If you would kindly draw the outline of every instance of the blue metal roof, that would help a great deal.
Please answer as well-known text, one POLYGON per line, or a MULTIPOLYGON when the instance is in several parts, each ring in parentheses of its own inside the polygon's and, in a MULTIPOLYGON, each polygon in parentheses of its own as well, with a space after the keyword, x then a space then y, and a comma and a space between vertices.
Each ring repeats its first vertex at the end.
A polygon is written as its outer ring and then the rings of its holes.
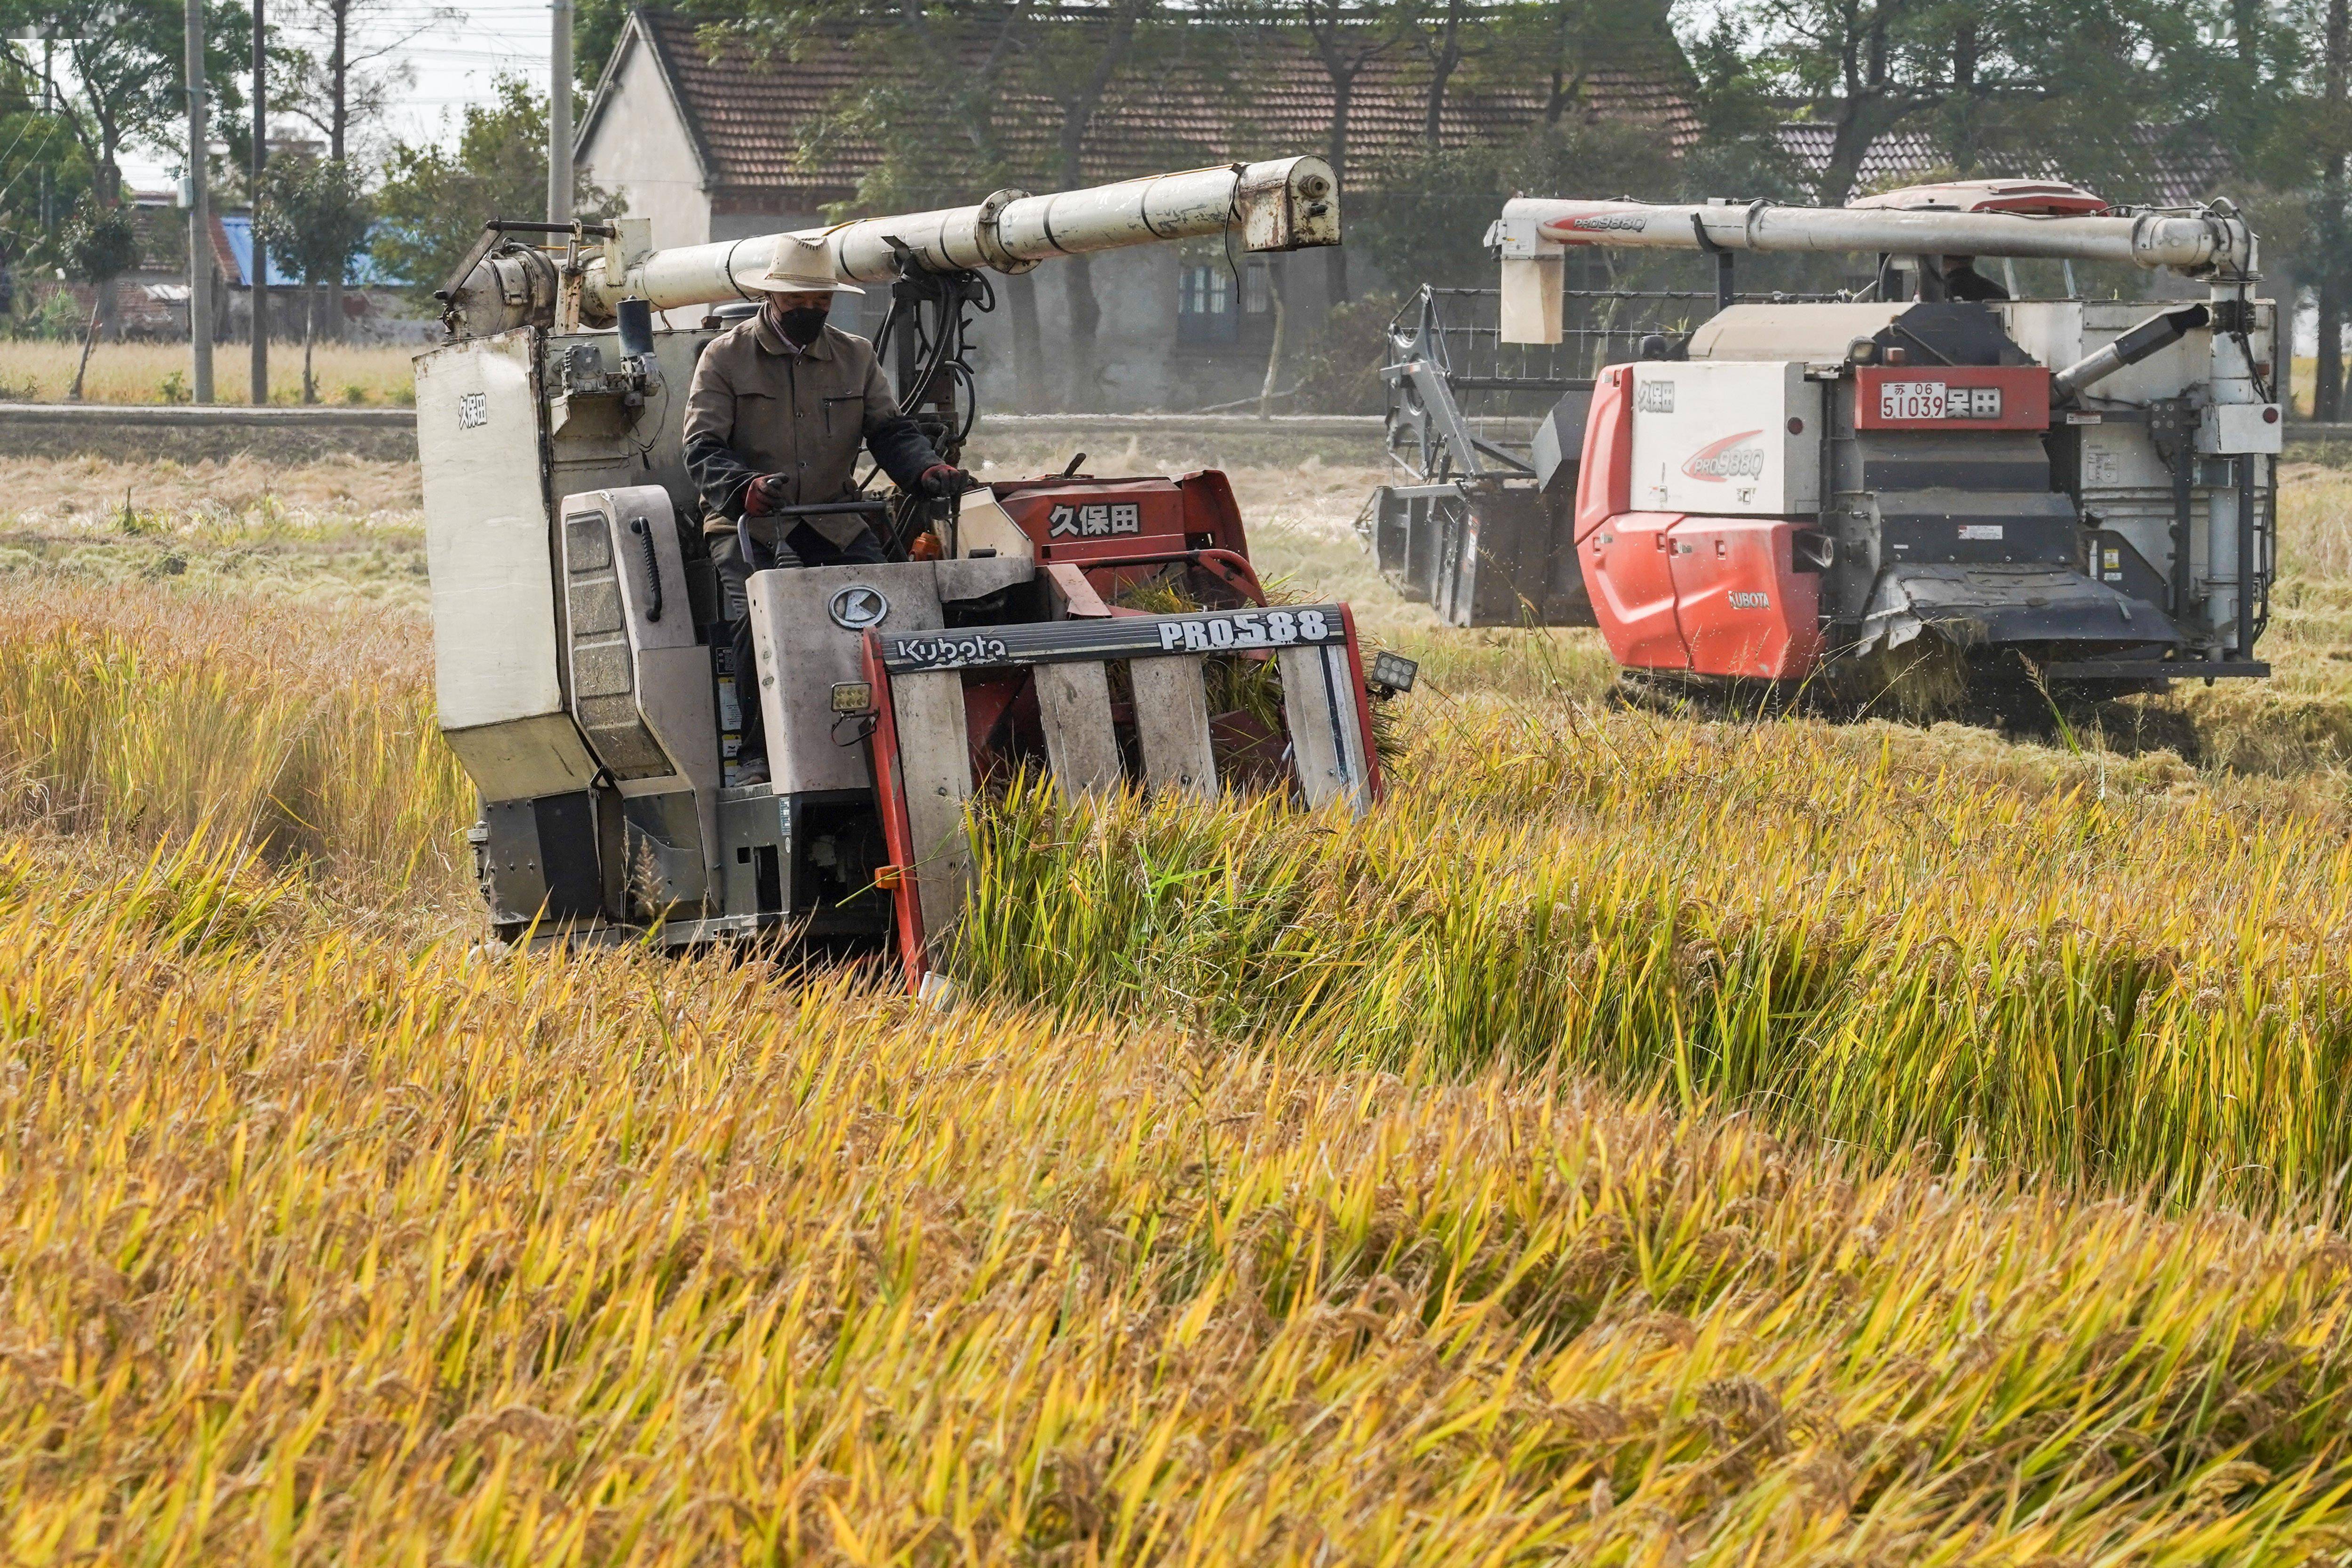
MULTIPOLYGON (((223 215, 217 218, 236 266, 235 284, 250 287, 252 272, 252 221, 249 216, 223 215)), ((344 279, 345 287, 404 287, 405 279, 394 277, 379 266, 372 253, 363 250, 349 266, 344 279)), ((299 288, 300 277, 285 269, 280 257, 274 253, 268 257, 268 283, 271 288, 299 288)))

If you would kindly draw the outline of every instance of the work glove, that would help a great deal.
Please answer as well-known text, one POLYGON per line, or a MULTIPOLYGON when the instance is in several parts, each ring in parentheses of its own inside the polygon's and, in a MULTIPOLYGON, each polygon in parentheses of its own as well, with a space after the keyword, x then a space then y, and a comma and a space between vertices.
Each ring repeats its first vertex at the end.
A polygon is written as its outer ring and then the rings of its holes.
POLYGON ((976 482, 969 473, 946 463, 939 463, 924 470, 918 479, 918 487, 926 497, 934 500, 943 500, 959 495, 976 486, 976 482))
POLYGON ((780 473, 760 475, 751 482, 745 492, 743 510, 747 515, 759 516, 768 515, 785 504, 787 476, 780 473))

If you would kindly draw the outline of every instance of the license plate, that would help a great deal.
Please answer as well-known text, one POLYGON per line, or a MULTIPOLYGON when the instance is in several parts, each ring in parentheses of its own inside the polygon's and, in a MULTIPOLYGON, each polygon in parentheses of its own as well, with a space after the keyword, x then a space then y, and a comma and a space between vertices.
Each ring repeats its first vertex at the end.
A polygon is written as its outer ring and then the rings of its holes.
POLYGON ((1948 385, 1942 382, 1904 381, 1882 383, 1880 396, 1880 418, 1887 420, 1939 420, 1948 416, 1948 385))

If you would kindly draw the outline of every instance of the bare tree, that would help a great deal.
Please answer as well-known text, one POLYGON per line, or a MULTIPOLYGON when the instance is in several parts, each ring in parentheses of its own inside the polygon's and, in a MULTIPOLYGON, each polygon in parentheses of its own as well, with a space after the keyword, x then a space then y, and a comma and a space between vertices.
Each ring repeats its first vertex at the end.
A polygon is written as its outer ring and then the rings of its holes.
POLYGON ((1822 205, 1841 205, 1853 193, 1865 155, 1877 139, 1916 114, 1939 107, 1948 96, 1948 57, 1921 47, 1940 7, 1937 0, 1772 0, 1759 8, 1770 44, 1793 89, 1812 101, 1813 119, 1832 128, 1830 153, 1814 195, 1822 205))
POLYGON ((1426 153, 1433 157, 1442 152, 1442 122, 1449 84, 1467 53, 1465 26, 1469 0, 1446 0, 1433 27, 1416 29, 1421 47, 1429 62, 1430 79, 1424 94, 1423 141, 1426 153))
MULTIPOLYGON (((1157 0, 1112 0, 1106 14, 1081 23, 1066 17, 1049 36, 1032 38, 1023 73, 1060 111, 1051 174, 1058 186, 1074 189, 1087 183, 1084 163, 1087 134, 1113 83, 1137 55, 1143 21, 1153 11, 1157 0)), ((1066 405, 1075 408, 1087 407, 1094 394, 1097 370, 1096 351, 1101 314, 1088 256, 1066 257, 1059 265, 1072 340, 1066 374, 1066 405)))
MULTIPOLYGON (((279 107, 318 130, 326 143, 328 163, 351 167, 354 136, 382 123, 396 92, 415 79, 407 64, 383 65, 405 45, 456 12, 441 9, 398 27, 371 26, 386 16, 385 0, 308 0, 297 26, 314 34, 320 43, 316 52, 300 51, 290 56, 289 79, 280 95, 279 107)), ((343 331, 343 279, 339 274, 328 283, 326 337, 340 340, 343 331)))

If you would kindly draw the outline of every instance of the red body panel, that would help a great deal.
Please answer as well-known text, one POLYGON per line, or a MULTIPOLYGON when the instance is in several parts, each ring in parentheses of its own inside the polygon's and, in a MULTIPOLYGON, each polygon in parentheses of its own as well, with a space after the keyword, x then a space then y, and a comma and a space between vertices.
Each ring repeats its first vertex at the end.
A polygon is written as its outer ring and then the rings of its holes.
POLYGON ((1039 562, 1065 561, 1087 569, 1098 592, 1108 600, 1129 581, 1149 577, 1158 567, 1120 567, 1110 564, 1122 558, 1179 556, 1194 550, 1222 550, 1247 560, 1246 534, 1229 483, 1223 472, 1209 469, 1172 479, 1159 476, 1109 479, 1055 477, 992 484, 998 502, 1038 547, 1039 562))
MULTIPOLYGON (((1811 671, 1825 651, 1819 625, 1819 575, 1793 570, 1795 522, 1787 519, 1709 517, 1631 510, 1632 378, 1628 366, 1606 368, 1597 381, 1588 421, 1577 499, 1575 528, 1578 558, 1596 620, 1615 661, 1629 668, 1776 679, 1800 679, 1811 671)), ((1954 385, 1969 376, 2017 377, 2015 370, 1933 371, 1954 385)), ((2046 424, 2047 372, 2034 367, 2039 384, 2046 424)))
POLYGON ((1794 522, 1789 520, 1692 517, 1678 513, 1622 512, 1605 520, 1579 547, 1580 563, 1600 628, 1615 661, 1629 668, 1774 679, 1799 679, 1812 670, 1826 648, 1819 626, 1820 577, 1793 568, 1794 522))
POLYGON ((1613 658, 1622 665, 1641 668, 1681 669, 1689 668, 1688 651, 1677 616, 1677 591, 1673 566, 1673 529, 1683 521, 1682 514, 1622 511, 1598 521, 1578 545, 1579 560, 1596 619, 1613 658))
POLYGON ((1580 546, 1603 521, 1630 510, 1632 490, 1633 380, 1629 366, 1607 366, 1597 379, 1589 409, 1579 475, 1573 539, 1580 546))
POLYGON ((919 875, 899 765, 898 740, 887 671, 882 660, 880 634, 869 631, 864 637, 864 668, 875 696, 876 716, 869 753, 877 805, 891 864, 900 869, 892 890, 898 956, 909 993, 918 993, 928 967, 927 941, 915 879, 919 875))
POLYGON ((1820 576, 1793 569, 1794 522, 1784 519, 1685 517, 1672 528, 1670 558, 1675 594, 1675 616, 1692 671, 1707 675, 1793 680, 1810 673, 1825 650, 1819 626, 1820 576))
POLYGON ((1913 431, 1970 430, 2043 431, 2049 426, 2051 372, 2041 366, 1906 366, 1900 367, 1859 367, 1855 373, 1855 425, 1857 429, 1913 431), (1919 383, 1946 389, 1940 395, 1910 400, 1913 405, 1941 406, 1943 413, 1906 416, 1887 413, 1885 391, 1919 383), (1996 393, 1999 412, 1986 412, 1958 395, 1964 391, 1996 393))

